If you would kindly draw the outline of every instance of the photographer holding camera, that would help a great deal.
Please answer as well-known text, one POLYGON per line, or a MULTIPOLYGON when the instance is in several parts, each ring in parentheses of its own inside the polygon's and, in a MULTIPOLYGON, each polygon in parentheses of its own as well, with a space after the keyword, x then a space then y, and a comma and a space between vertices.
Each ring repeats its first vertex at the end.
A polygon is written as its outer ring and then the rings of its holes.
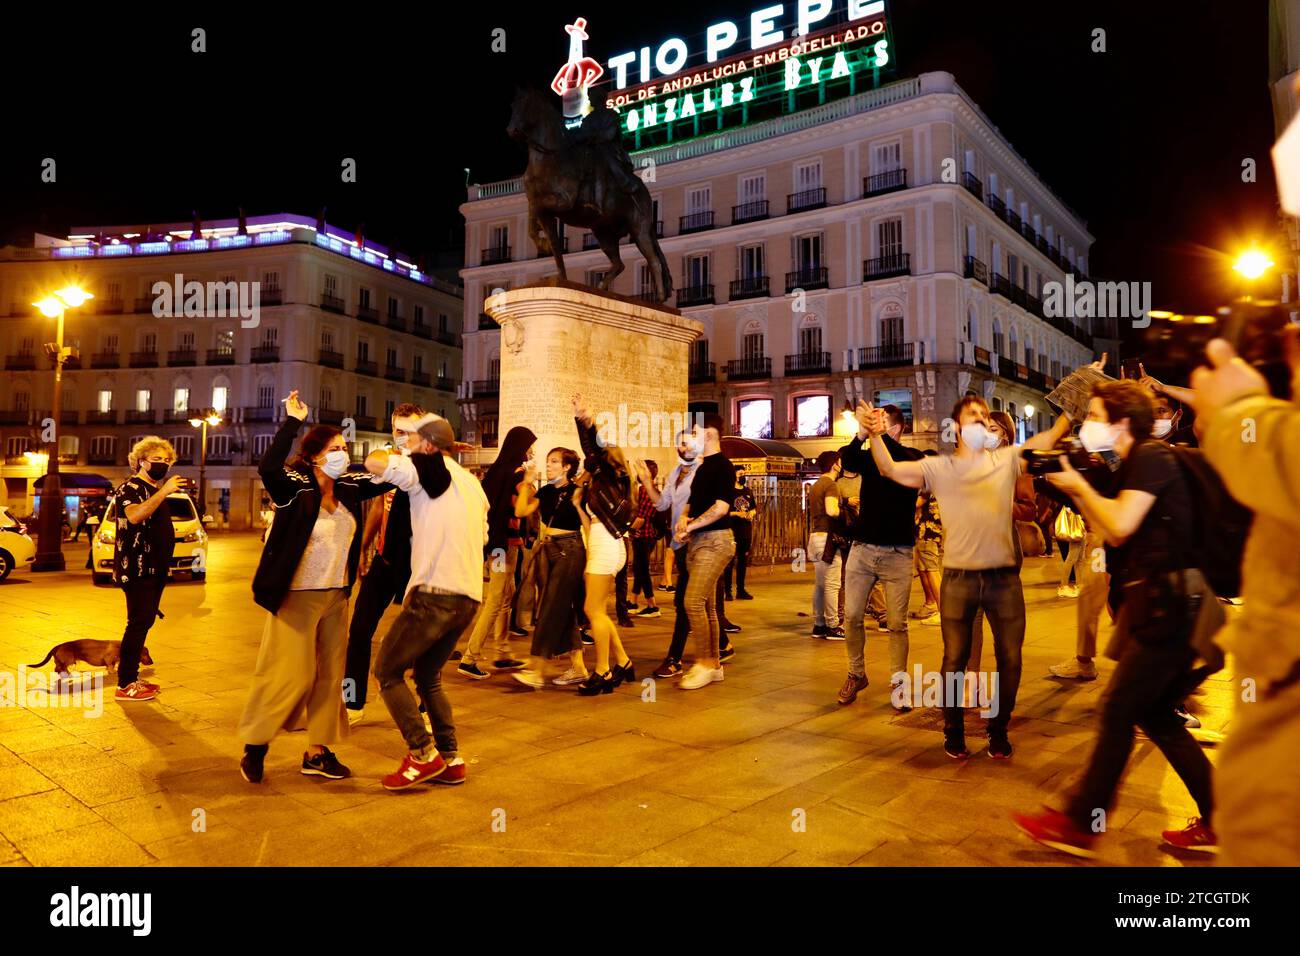
POLYGON ((1218 768, 1216 793, 1227 825, 1222 830, 1223 862, 1230 865, 1292 865, 1300 839, 1300 762, 1295 759, 1300 733, 1300 557, 1294 544, 1300 531, 1300 398, 1300 331, 1291 326, 1283 332, 1283 350, 1291 372, 1291 402, 1270 397, 1267 381, 1223 340, 1213 340, 1206 349, 1212 368, 1193 372, 1197 416, 1203 423, 1203 450, 1233 496, 1256 513, 1242 560, 1244 607, 1227 627, 1225 643, 1233 649, 1238 679, 1252 681, 1250 692, 1243 686, 1218 768))
POLYGON ((1194 494, 1172 449, 1152 437, 1154 405, 1149 391, 1134 380, 1118 380, 1095 384, 1080 438, 1089 453, 1112 451, 1122 459, 1112 498, 1102 495, 1061 455, 1061 472, 1047 475, 1047 481, 1071 496, 1086 520, 1106 539, 1111 604, 1118 614, 1108 655, 1119 662, 1105 693, 1098 739, 1083 775, 1070 794, 1064 812, 1046 808, 1043 813, 1013 815, 1017 825, 1036 841, 1079 855, 1088 855, 1096 834, 1097 812, 1109 812, 1138 727, 1158 746, 1191 793, 1201 813, 1184 829, 1163 832, 1164 843, 1184 849, 1211 850, 1218 843, 1212 828, 1211 764, 1174 710, 1205 672, 1192 670, 1198 655, 1191 640, 1202 611, 1221 614, 1201 571, 1191 530, 1194 524, 1194 494))

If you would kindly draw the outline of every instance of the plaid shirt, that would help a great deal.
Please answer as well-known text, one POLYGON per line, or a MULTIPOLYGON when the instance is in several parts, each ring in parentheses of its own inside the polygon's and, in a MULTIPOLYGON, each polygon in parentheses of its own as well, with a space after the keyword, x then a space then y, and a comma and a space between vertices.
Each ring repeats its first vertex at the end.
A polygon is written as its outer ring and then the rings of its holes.
POLYGON ((654 526, 654 519, 657 509, 650 495, 641 490, 640 501, 635 517, 644 520, 640 528, 633 533, 633 537, 640 538, 653 538, 657 536, 654 526))

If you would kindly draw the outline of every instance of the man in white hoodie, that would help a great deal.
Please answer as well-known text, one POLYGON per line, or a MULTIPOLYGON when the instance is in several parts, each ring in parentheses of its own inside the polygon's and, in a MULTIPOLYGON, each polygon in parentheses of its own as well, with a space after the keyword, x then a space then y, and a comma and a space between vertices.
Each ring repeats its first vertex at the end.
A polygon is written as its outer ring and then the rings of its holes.
POLYGON ((411 571, 401 613, 383 641, 374 669, 384 701, 409 748, 398 770, 382 779, 387 790, 402 790, 429 781, 453 784, 465 781, 465 763, 458 755, 452 708, 441 683, 441 672, 461 634, 475 615, 483 596, 482 555, 487 535, 488 502, 478 481, 451 457, 455 442, 451 424, 435 414, 425 414, 418 422, 409 457, 384 451, 375 451, 366 459, 366 468, 409 495, 411 514, 411 571), (432 740, 419 712, 417 702, 404 680, 405 671, 413 668, 416 686, 433 726, 432 740))

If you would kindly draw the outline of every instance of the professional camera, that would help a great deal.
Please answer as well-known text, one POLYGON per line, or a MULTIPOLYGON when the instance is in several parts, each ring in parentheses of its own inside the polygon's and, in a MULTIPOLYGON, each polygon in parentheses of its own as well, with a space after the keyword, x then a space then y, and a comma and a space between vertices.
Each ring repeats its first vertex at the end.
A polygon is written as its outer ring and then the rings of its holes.
POLYGON ((1072 466, 1091 482, 1090 474, 1110 471, 1105 461, 1100 455, 1089 453, 1076 438, 1067 437, 1053 448, 1045 450, 1023 449, 1021 453, 1026 462, 1026 470, 1032 475, 1036 477, 1063 471, 1060 461, 1061 456, 1066 456, 1072 466))
POLYGON ((1256 368, 1268 383, 1271 394, 1282 399, 1292 398, 1290 385, 1291 371, 1283 356, 1282 333, 1286 326, 1293 323, 1291 306, 1268 300, 1241 299, 1217 310, 1215 315, 1198 316, 1152 313, 1154 320, 1143 332, 1142 351, 1146 369, 1171 373, 1167 380, 1186 381, 1195 367, 1207 364, 1205 349, 1211 338, 1225 338, 1248 364, 1256 368))

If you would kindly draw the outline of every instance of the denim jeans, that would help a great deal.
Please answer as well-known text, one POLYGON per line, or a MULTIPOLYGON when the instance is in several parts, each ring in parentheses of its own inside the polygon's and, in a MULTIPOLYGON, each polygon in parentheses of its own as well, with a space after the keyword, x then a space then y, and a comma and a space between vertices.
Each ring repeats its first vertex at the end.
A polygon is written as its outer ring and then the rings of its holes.
POLYGON ((839 627, 839 602, 841 582, 842 556, 838 551, 830 564, 821 560, 826 547, 828 535, 824 532, 813 532, 809 538, 807 559, 813 563, 815 574, 813 601, 814 622, 816 626, 839 627))
POLYGON ((945 734, 964 734, 964 720, 960 694, 953 691, 961 686, 950 675, 966 673, 971 650, 972 630, 976 611, 982 609, 992 631, 997 668, 987 708, 992 711, 988 727, 990 735, 1005 734, 1014 708, 1021 675, 1021 654, 1025 631, 1025 605, 1018 567, 974 571, 945 568, 942 577, 940 595, 941 628, 944 647, 943 675, 944 685, 945 734))
POLYGON ((906 678, 909 643, 907 618, 910 596, 913 559, 913 548, 901 546, 885 546, 855 542, 851 548, 846 565, 846 646, 849 674, 860 677, 865 674, 864 654, 865 640, 864 619, 869 596, 878 581, 883 583, 885 592, 886 620, 889 632, 891 682, 898 674, 906 678))
POLYGON ((404 680, 405 670, 413 668, 415 685, 434 729, 434 740, 440 754, 454 754, 458 750, 451 704, 441 684, 441 671, 455 647, 461 634, 474 618, 480 604, 465 595, 437 594, 414 590, 408 594, 402 611, 383 641, 374 668, 383 699, 410 751, 417 752, 428 746, 431 739, 420 714, 417 701, 404 680))
MULTIPOLYGON (((1210 762, 1174 709, 1203 679, 1203 672, 1192 670, 1197 654, 1183 634, 1158 643, 1147 643, 1131 638, 1124 642, 1124 650, 1104 694, 1098 736, 1085 772, 1071 793, 1065 812, 1078 827, 1090 831, 1096 810, 1110 811, 1117 787, 1132 750, 1135 727, 1140 727, 1161 751, 1195 800, 1204 824, 1210 826, 1213 809, 1210 762)), ((1128 628, 1125 610, 1121 610, 1116 630, 1128 628)))
POLYGON ((689 576, 683 603, 695 641, 697 661, 717 659, 719 655, 721 631, 717 605, 718 587, 722 573, 735 554, 735 541, 729 528, 721 531, 694 533, 687 543, 689 576))

